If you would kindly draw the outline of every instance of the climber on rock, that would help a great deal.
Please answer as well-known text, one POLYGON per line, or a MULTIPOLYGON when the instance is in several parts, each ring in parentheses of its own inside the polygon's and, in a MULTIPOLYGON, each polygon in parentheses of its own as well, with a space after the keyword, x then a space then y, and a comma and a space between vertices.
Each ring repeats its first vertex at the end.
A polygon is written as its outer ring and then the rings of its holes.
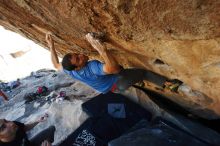
POLYGON ((73 78, 78 80, 88 85, 94 89, 102 93, 106 93, 110 91, 115 92, 120 92, 125 90, 134 84, 142 81, 146 80, 155 84, 163 88, 168 82, 169 85, 174 83, 171 82, 165 77, 148 70, 134 68, 126 69, 122 69, 115 59, 107 49, 104 43, 101 43, 100 39, 97 38, 97 34, 93 33, 88 33, 86 36, 87 41, 91 44, 94 49, 97 50, 101 57, 103 58, 104 62, 101 62, 97 60, 89 60, 88 56, 82 55, 84 54, 70 53, 66 54, 63 58, 62 63, 59 62, 51 35, 49 34, 46 35, 46 40, 49 46, 51 52, 51 56, 52 62, 55 68, 59 70, 62 70, 73 78))

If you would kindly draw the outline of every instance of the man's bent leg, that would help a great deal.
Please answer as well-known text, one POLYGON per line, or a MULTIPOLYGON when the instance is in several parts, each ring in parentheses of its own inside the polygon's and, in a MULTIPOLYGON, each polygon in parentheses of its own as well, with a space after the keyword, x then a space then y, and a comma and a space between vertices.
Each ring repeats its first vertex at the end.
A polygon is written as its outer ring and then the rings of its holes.
POLYGON ((46 140, 47 140, 52 143, 54 140, 54 138, 55 126, 51 126, 46 129, 42 131, 35 136, 30 140, 31 144, 35 145, 36 146, 40 146, 43 141, 46 140))
POLYGON ((169 80, 167 77, 163 76, 151 71, 147 70, 145 70, 145 75, 144 80, 146 80, 155 84, 158 86, 163 87, 164 83, 169 80))
POLYGON ((147 70, 141 69, 137 69, 133 68, 135 69, 126 69, 122 70, 119 74, 119 79, 116 84, 118 89, 118 90, 122 91, 125 90, 134 84, 141 81, 146 80, 155 84, 162 87, 166 81, 167 80, 168 80, 167 78, 158 74, 147 70))

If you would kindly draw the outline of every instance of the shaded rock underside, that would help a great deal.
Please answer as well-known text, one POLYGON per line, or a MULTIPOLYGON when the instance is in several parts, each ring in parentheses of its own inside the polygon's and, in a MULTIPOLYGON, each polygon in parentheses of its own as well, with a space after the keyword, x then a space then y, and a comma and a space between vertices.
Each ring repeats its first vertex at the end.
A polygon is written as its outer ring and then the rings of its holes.
POLYGON ((6 28, 22 35, 47 48, 45 40, 45 32, 52 32, 55 43, 55 46, 61 57, 68 52, 77 52, 86 54, 92 58, 101 59, 96 52, 85 39, 85 34, 89 32, 105 32, 107 36, 107 45, 109 49, 123 67, 138 67, 148 69, 170 78, 176 78, 182 81, 191 87, 194 91, 198 91, 204 94, 206 98, 200 98, 192 96, 180 95, 172 93, 161 93, 168 95, 167 97, 196 114, 205 118, 219 118, 220 112, 220 99, 219 95, 220 83, 220 7, 220 0, 136 0, 132 1, 126 0, 79 0, 81 1, 73 0, 38 0, 34 1, 28 0, 0 0, 0 24, 6 28))

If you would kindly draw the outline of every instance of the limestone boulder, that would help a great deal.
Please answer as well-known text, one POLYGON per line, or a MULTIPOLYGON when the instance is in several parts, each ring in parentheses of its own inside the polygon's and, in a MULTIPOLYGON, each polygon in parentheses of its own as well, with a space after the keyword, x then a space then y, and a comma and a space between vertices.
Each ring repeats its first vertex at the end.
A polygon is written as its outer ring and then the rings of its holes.
MULTIPOLYGON (((200 94, 179 94, 159 91, 173 101, 179 104, 199 116, 205 118, 212 119, 220 117, 220 40, 220 0, 88 0, 5 0, 0 0, 0 24, 6 28, 24 36, 47 48, 45 40, 45 33, 52 32, 56 48, 61 58, 65 53, 72 52, 77 52, 86 54, 92 58, 101 59, 98 54, 85 39, 85 35, 89 32, 102 32, 106 34, 106 44, 119 63, 125 67, 136 67, 148 69, 170 78, 175 78, 180 80, 190 87, 190 92, 195 92, 200 94)), ((154 90, 156 88, 150 87, 154 90)))

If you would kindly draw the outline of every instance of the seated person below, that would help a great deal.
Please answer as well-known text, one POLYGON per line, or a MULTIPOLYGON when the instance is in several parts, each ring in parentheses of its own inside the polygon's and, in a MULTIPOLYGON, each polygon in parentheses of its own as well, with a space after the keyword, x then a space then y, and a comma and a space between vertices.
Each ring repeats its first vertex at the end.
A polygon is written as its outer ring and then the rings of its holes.
POLYGON ((55 127, 54 126, 50 126, 50 127, 44 130, 31 139, 30 141, 28 140, 26 132, 30 130, 36 126, 37 124, 46 120, 48 116, 46 114, 43 116, 38 120, 37 121, 30 124, 24 124, 19 122, 13 121, 8 121, 4 119, 0 119, 0 146, 52 146, 51 143, 53 142, 54 138, 55 127))
POLYGON ((8 101, 9 99, 8 98, 0 88, 0 97, 1 97, 5 100, 3 101, 8 101))
POLYGON ((115 92, 122 92, 134 84, 145 80, 149 81, 161 87, 163 87, 169 80, 165 77, 155 73, 148 70, 134 68, 128 69, 122 69, 115 59, 107 49, 105 45, 101 43, 101 41, 95 37, 95 33, 87 33, 86 38, 93 47, 100 54, 104 61, 104 63, 97 60, 89 60, 88 56, 82 54, 70 53, 66 54, 63 58, 62 63, 59 62, 51 35, 49 34, 46 35, 46 40, 50 49, 52 62, 55 68, 59 70, 62 70, 73 78, 78 80, 88 85, 94 89, 102 93, 106 93, 110 91, 115 92))

